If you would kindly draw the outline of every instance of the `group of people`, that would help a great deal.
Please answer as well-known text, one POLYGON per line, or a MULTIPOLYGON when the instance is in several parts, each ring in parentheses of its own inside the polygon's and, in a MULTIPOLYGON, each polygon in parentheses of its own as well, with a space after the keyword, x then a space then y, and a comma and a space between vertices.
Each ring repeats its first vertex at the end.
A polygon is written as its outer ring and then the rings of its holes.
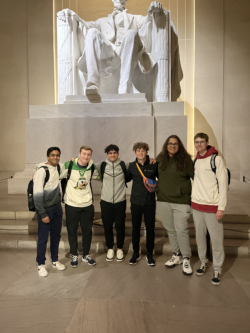
POLYGON ((126 184, 133 180, 130 199, 131 205, 133 255, 129 261, 130 265, 136 265, 140 259, 140 234, 142 219, 144 215, 146 231, 146 244, 147 254, 146 258, 148 265, 155 266, 154 253, 155 229, 155 217, 157 213, 167 231, 173 255, 164 265, 168 268, 173 268, 178 265, 182 264, 182 270, 185 275, 191 275, 193 271, 190 263, 191 251, 188 230, 188 220, 192 211, 196 233, 196 238, 198 253, 201 263, 196 273, 200 276, 205 274, 208 260, 206 256, 207 244, 206 236, 208 231, 211 237, 213 256, 213 270, 212 283, 219 286, 221 282, 221 272, 224 259, 223 236, 223 226, 222 221, 227 201, 228 179, 227 170, 222 159, 215 148, 210 146, 208 136, 204 133, 197 133, 194 138, 194 144, 198 154, 193 162, 179 137, 175 135, 169 136, 163 146, 161 153, 154 159, 148 156, 149 147, 147 143, 139 142, 135 143, 133 148, 136 158, 133 163, 126 163, 119 158, 119 149, 116 145, 112 144, 105 148, 106 160, 95 164, 91 158, 93 151, 90 146, 81 146, 78 158, 67 162, 63 165, 59 163, 61 152, 58 147, 50 147, 47 152, 47 162, 38 165, 34 177, 34 202, 36 207, 38 223, 38 237, 37 252, 38 274, 43 277, 48 275, 45 263, 46 245, 50 234, 52 266, 59 270, 64 270, 66 266, 58 261, 58 251, 61 234, 62 222, 62 214, 60 186, 60 181, 65 182, 66 186, 64 198, 65 203, 66 223, 70 248, 71 267, 76 268, 79 264, 78 241, 78 229, 79 223, 82 231, 82 244, 83 250, 82 261, 92 265, 96 264, 95 260, 89 254, 92 237, 92 228, 94 216, 93 195, 91 184, 91 179, 102 181, 101 202, 101 215, 104 228, 107 251, 106 261, 113 261, 115 257, 118 262, 122 262, 124 258, 123 248, 125 236, 126 198, 126 184), (156 192, 149 190, 145 183, 145 179, 158 180, 156 192), (117 241, 116 254, 114 247, 113 225, 115 225, 117 241), (49 172, 49 179, 46 179, 46 167, 49 172))

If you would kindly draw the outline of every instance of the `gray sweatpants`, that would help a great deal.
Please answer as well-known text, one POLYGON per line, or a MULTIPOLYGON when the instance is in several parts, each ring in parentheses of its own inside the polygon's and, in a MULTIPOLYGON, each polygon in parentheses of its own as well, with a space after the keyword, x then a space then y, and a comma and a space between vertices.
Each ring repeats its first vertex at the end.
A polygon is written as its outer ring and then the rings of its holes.
POLYGON ((167 230, 170 243, 173 253, 181 253, 183 257, 191 257, 191 251, 188 230, 188 219, 190 216, 191 209, 189 205, 181 204, 177 204, 165 202, 161 202, 157 201, 156 206, 156 210, 164 226, 167 230))
POLYGON ((216 219, 216 213, 209 213, 198 211, 193 208, 193 215, 194 223, 196 231, 196 239, 198 251, 199 259, 200 257, 201 262, 207 263, 209 261, 206 257, 206 249, 207 251, 206 238, 207 230, 208 230, 212 244, 213 262, 213 266, 215 270, 221 272, 225 256, 224 252, 223 241, 224 237, 223 226, 223 222, 216 219))

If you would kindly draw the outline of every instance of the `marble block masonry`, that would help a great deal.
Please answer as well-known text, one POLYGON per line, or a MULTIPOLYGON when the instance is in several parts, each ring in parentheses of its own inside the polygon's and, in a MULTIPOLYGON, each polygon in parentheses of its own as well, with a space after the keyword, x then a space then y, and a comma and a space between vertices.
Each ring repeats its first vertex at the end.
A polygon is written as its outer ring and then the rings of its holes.
MULTIPOLYGON (((71 158, 78 155, 80 146, 85 145, 90 145, 93 149, 93 158, 94 162, 105 160, 104 148, 111 143, 117 144, 120 149, 120 157, 126 161, 133 161, 135 157, 134 153, 132 149, 134 143, 139 141, 148 142, 150 149, 149 153, 153 158, 160 152, 163 144, 168 136, 172 134, 178 135, 186 146, 187 144, 187 116, 184 115, 184 102, 146 102, 142 95, 139 103, 138 99, 138 95, 135 100, 133 94, 129 94, 121 100, 114 101, 111 95, 107 97, 101 94, 101 99, 106 101, 102 103, 88 103, 84 100, 82 104, 80 96, 78 100, 78 104, 75 103, 78 97, 74 96, 74 103, 70 104, 68 99, 66 104, 50 105, 31 105, 29 108, 29 114, 30 118, 26 120, 26 167, 24 171, 16 173, 13 178, 8 180, 8 194, 26 194, 28 182, 31 179, 37 164, 46 160, 46 152, 49 147, 54 146, 59 146, 62 152, 61 162, 65 162, 71 158), (110 98, 113 102, 107 102, 110 98)), ((101 189, 99 182, 93 182, 93 189, 95 194, 99 194, 101 189)))

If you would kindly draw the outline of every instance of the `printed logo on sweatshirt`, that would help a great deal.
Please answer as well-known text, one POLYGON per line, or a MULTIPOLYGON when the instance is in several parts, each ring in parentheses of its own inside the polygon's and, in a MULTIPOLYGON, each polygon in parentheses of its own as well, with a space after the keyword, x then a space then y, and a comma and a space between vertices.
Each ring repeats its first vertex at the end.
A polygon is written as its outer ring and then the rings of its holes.
POLYGON ((78 190, 85 190, 88 184, 87 180, 85 179, 87 178, 79 178, 79 179, 75 187, 74 188, 78 190))

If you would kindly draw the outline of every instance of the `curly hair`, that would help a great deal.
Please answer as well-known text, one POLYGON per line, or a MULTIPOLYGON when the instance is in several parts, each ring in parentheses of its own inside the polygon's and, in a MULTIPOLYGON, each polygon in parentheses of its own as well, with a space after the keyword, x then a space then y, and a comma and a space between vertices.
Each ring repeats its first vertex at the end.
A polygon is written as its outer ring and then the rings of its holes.
POLYGON ((162 151, 159 156, 159 166, 162 170, 166 170, 166 168, 168 165, 170 157, 167 149, 169 141, 172 138, 177 140, 179 148, 176 154, 174 155, 176 158, 177 165, 176 170, 179 171, 184 171, 187 167, 190 162, 191 158, 191 156, 186 150, 182 142, 178 136, 176 135, 172 135, 168 137, 163 146, 162 151))
POLYGON ((142 142, 138 142, 133 145, 133 150, 135 153, 137 149, 142 149, 146 151, 147 153, 149 150, 149 145, 146 143, 142 142))
POLYGON ((116 151, 118 154, 119 150, 119 147, 117 145, 111 144, 107 146, 104 150, 104 151, 107 155, 110 151, 116 151))

